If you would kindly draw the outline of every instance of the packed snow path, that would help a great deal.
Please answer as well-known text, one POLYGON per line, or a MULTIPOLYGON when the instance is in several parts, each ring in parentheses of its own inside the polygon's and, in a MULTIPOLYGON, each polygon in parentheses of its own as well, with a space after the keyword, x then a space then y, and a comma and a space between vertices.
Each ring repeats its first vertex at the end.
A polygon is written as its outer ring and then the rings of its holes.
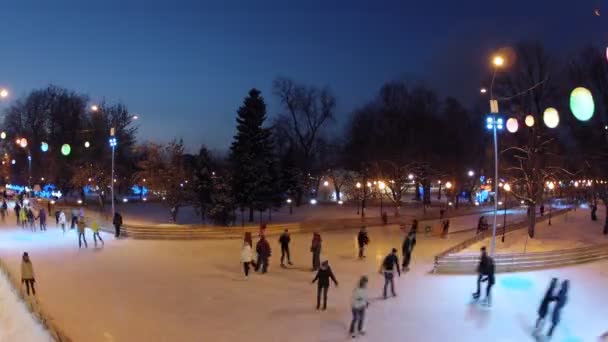
MULTIPOLYGON (((47 232, 31 232, 7 225, 0 227, 0 255, 17 273, 22 252, 28 251, 36 269, 38 297, 43 306, 74 341, 324 341, 345 341, 350 320, 350 296, 358 278, 365 274, 371 277, 369 293, 373 299, 366 316, 367 335, 360 341, 533 341, 530 335, 540 300, 551 277, 572 280, 569 301, 564 310, 562 323, 555 332, 553 341, 594 341, 608 329, 608 261, 554 270, 498 275, 491 309, 469 303, 476 279, 471 276, 442 276, 429 274, 436 253, 468 237, 468 233, 453 234, 448 241, 419 234, 410 272, 396 279, 397 298, 379 299, 384 279, 378 274, 378 266, 391 247, 400 249, 403 233, 395 227, 369 228, 371 242, 363 262, 356 258, 356 230, 322 233, 323 245, 322 259, 328 259, 340 284, 338 288, 330 287, 328 311, 315 311, 316 286, 310 283, 314 275, 310 270, 310 235, 293 235, 291 244, 293 267, 284 270, 279 267, 280 249, 275 237, 270 240, 273 251, 268 275, 254 274, 245 282, 239 261, 241 241, 152 241, 116 240, 104 233, 105 247, 93 249, 92 234, 88 232, 89 249, 78 249, 76 232, 68 231, 65 235, 52 223, 47 232)), ((580 209, 575 215, 589 215, 580 209)))

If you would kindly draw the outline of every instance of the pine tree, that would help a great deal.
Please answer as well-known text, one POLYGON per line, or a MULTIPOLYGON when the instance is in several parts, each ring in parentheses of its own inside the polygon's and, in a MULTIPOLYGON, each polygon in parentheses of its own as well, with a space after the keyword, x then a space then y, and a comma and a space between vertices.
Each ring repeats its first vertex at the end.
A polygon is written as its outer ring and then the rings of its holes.
POLYGON ((195 208, 200 215, 203 221, 204 222, 210 208, 212 200, 212 195, 214 188, 212 176, 213 170, 212 172, 213 162, 211 156, 208 150, 205 146, 202 146, 194 161, 194 186, 196 193, 194 204, 195 208))
POLYGON ((276 194, 277 188, 275 184, 277 180, 273 170, 275 163, 270 129, 263 127, 266 117, 266 105, 258 89, 252 89, 237 112, 237 133, 232 144, 230 159, 232 171, 232 190, 236 205, 242 210, 248 207, 250 211, 249 219, 252 223, 254 209, 262 211, 270 207, 276 194))

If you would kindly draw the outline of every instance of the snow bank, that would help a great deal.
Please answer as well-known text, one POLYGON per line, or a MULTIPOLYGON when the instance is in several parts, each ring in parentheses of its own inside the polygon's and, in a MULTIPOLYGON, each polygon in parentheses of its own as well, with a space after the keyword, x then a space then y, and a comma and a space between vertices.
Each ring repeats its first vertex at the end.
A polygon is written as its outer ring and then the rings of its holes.
POLYGON ((11 286, 10 282, 4 273, 0 270, 0 342, 17 341, 24 342, 53 341, 47 330, 32 316, 23 302, 21 302, 11 286))

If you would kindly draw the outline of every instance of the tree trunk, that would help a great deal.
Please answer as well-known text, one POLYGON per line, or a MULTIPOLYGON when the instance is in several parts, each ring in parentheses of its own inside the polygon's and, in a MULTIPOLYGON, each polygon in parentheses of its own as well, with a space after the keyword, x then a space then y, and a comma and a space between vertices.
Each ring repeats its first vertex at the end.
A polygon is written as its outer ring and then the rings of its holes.
MULTIPOLYGON (((336 200, 336 201, 340 201, 341 199, 341 194, 340 187, 336 186, 335 185, 336 200)), ((333 183, 335 184, 335 182, 333 183)))
POLYGON ((437 200, 440 201, 441 199, 442 183, 439 183, 439 187, 438 191, 437 200))
POLYGON ((249 210, 249 221, 247 222, 254 222, 254 212, 253 207, 250 207, 249 210))
POLYGON ((605 219, 605 223, 603 233, 604 235, 608 235, 608 203, 605 199, 604 201, 605 207, 606 208, 605 219))
POLYGON ((395 217, 399 217, 401 214, 400 210, 401 208, 401 201, 395 201, 394 204, 395 214, 394 212, 395 217))
POLYGON ((534 238, 536 219, 536 204, 532 204, 528 206, 529 210, 528 217, 528 234, 530 238, 534 238))

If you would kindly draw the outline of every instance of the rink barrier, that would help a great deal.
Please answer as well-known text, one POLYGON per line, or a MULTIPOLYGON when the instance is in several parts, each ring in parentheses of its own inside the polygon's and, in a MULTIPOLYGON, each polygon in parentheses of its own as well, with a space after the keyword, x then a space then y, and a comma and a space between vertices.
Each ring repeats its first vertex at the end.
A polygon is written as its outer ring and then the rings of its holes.
POLYGON ((4 273, 12 284, 13 289, 19 298, 26 306, 35 319, 40 322, 43 326, 50 334, 54 341, 59 342, 72 342, 72 340, 64 333, 47 313, 43 311, 42 306, 36 301, 34 296, 31 297, 27 295, 18 277, 11 273, 8 267, 2 259, 0 259, 0 272, 4 273))
MULTIPOLYGON (((488 229, 470 238, 465 240, 458 244, 451 247, 435 256, 435 261, 432 273, 437 273, 440 268, 445 269, 445 267, 440 267, 440 265, 444 265, 444 261, 448 258, 454 259, 455 258, 459 258, 462 256, 455 254, 474 244, 492 236, 492 230, 488 229)), ((506 228, 505 233, 509 233, 521 229, 527 229, 528 224, 525 219, 507 225, 506 228)), ((565 214, 571 209, 569 208, 562 209, 554 210, 551 215, 537 216, 537 223, 543 222, 560 215, 565 214)), ((502 228, 497 229, 497 236, 502 234, 502 228)))

